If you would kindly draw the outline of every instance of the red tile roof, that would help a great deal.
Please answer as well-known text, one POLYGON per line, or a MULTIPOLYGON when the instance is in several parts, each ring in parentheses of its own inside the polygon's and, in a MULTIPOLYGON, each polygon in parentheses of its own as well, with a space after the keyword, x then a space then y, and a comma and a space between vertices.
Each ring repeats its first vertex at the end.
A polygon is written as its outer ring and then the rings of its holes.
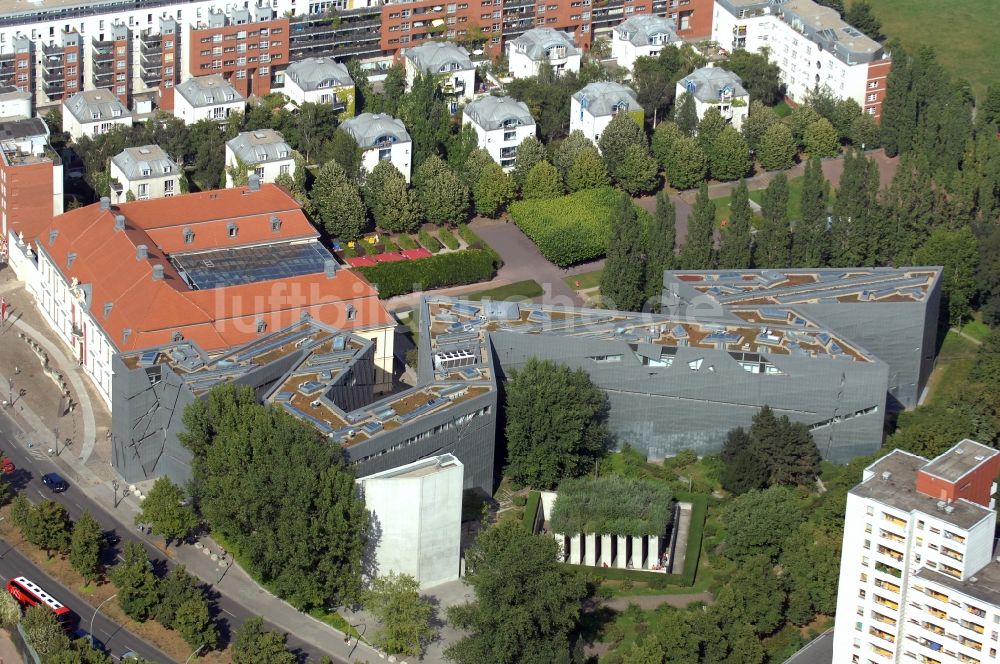
POLYGON ((398 253, 383 253, 375 256, 375 261, 380 263, 385 262, 385 263, 403 261, 407 258, 398 253))
POLYGON ((346 259, 347 263, 353 267, 372 266, 377 265, 374 259, 370 257, 366 256, 361 256, 359 257, 352 257, 346 259))
POLYGON ((65 277, 89 288, 89 310, 119 351, 137 350, 170 342, 176 332, 212 353, 256 338, 259 318, 270 332, 292 324, 306 312, 322 322, 346 329, 360 330, 392 325, 392 318, 378 299, 376 290, 357 274, 341 268, 331 279, 323 273, 203 290, 191 290, 169 262, 158 237, 169 247, 192 248, 184 243, 182 229, 191 225, 199 249, 219 246, 208 243, 233 220, 240 228, 235 241, 224 235, 222 247, 237 241, 241 245, 267 240, 317 237, 292 197, 275 185, 263 185, 259 192, 248 192, 243 188, 128 203, 103 211, 98 203, 57 216, 37 237, 38 250, 46 252, 65 277), (115 232, 115 215, 125 215, 125 230, 115 232), (282 219, 281 230, 273 233, 270 218, 276 214, 282 219), (163 266, 163 280, 153 280, 153 265, 163 266), (146 245, 148 258, 137 259, 137 246, 146 245), (348 303, 357 311, 352 321, 347 319, 348 303), (104 313, 106 303, 112 305, 107 317, 104 313), (76 254, 70 266, 69 254, 76 254))
POLYGON ((422 248, 418 248, 416 249, 404 250, 400 253, 408 259, 413 260, 424 258, 430 258, 433 254, 429 250, 422 248))

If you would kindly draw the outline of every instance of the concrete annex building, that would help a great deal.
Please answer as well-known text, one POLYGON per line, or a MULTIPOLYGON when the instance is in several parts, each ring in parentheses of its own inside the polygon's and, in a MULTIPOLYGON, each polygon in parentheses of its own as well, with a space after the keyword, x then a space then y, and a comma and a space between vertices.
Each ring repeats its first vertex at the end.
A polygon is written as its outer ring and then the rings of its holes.
POLYGON ((998 662, 1000 623, 1000 570, 994 536, 997 517, 993 501, 1000 464, 1000 452, 970 440, 963 440, 932 461, 897 449, 866 468, 859 484, 848 492, 833 649, 836 661, 875 664, 886 662, 937 664, 985 664, 998 662))

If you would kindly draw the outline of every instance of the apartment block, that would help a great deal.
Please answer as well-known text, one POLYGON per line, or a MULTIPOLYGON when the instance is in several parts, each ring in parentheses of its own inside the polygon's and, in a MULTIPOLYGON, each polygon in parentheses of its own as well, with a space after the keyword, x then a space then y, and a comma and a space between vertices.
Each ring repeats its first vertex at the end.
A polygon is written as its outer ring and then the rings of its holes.
POLYGON ((17 236, 32 238, 57 215, 63 213, 63 166, 60 158, 49 144, 49 129, 40 117, 13 121, 0 122, 0 222, 4 239, 8 241, 17 236))
POLYGON ((837 661, 870 664, 885 662, 918 662, 924 664, 981 664, 997 662, 1000 631, 1000 562, 995 560, 994 535, 996 516, 993 497, 1000 465, 1000 451, 966 439, 932 460, 896 449, 864 470, 861 483, 848 492, 834 640, 837 661))
POLYGON ((508 97, 484 96, 470 103, 463 109, 463 125, 472 126, 476 131, 479 147, 486 150, 494 160, 507 172, 513 170, 519 144, 536 133, 536 124, 526 104, 508 97))
POLYGON ((855 99, 866 113, 879 120, 892 56, 882 46, 842 20, 837 11, 810 0, 715 0, 712 38, 729 50, 744 49, 756 52, 767 50, 769 60, 778 66, 789 97, 800 102, 816 87, 828 90, 836 99, 855 99))
POLYGON ((125 107, 131 107, 132 64, 131 31, 127 26, 121 23, 114 23, 108 34, 93 38, 92 61, 92 81, 95 88, 109 89, 125 107))

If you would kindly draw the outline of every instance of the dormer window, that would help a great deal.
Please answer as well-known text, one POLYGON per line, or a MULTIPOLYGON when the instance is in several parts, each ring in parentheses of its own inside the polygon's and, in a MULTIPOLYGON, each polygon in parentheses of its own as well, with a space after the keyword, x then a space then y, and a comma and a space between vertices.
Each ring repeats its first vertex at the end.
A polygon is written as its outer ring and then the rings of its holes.
POLYGON ((285 150, 280 150, 279 153, 279 157, 282 158, 287 158, 289 153, 285 150))
POLYGON ((266 322, 263 318, 258 318, 256 322, 256 330, 258 334, 266 332, 266 322))
POLYGON ((143 168, 142 171, 142 176, 147 177, 151 175, 151 169, 147 168, 143 168))
POLYGON ((188 228, 185 228, 183 234, 183 239, 185 244, 192 244, 194 240, 195 235, 192 229, 188 228))
POLYGON ((229 222, 227 227, 228 233, 229 238, 236 238, 238 233, 238 225, 234 222, 229 222))
POLYGON ((232 93, 227 93, 226 96, 226 100, 229 101, 234 101, 235 97, 236 96, 232 93))
POLYGON ((214 97, 212 96, 206 96, 205 101, 209 104, 214 103, 214 97))
POLYGON ((281 226, 281 219, 274 215, 271 219, 271 230, 276 233, 280 232, 281 226))
POLYGON ((119 109, 113 109, 112 112, 112 117, 120 117, 121 115, 121 110, 119 109))
POLYGON ((172 172, 172 166, 166 164, 163 168, 163 172, 164 174, 168 174, 172 172))
POLYGON ((93 121, 94 120, 99 120, 101 116, 100 117, 100 113, 95 111, 91 113, 93 121))
POLYGON ((620 112, 627 112, 629 108, 629 105, 627 101, 620 101, 612 107, 612 114, 616 115, 620 112))
POLYGON ((172 335, 172 342, 176 343, 182 341, 183 341, 184 337, 183 336, 179 331, 175 331, 172 335))

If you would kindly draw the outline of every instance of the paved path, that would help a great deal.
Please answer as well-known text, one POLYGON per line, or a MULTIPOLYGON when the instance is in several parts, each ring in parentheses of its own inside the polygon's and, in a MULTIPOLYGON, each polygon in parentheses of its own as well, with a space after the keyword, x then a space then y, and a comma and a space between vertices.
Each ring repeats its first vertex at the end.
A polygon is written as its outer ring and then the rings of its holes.
POLYGON ((690 603, 703 602, 710 605, 714 603, 714 596, 706 591, 699 593, 652 595, 642 595, 618 597, 602 601, 600 605, 619 611, 623 611, 633 604, 644 610, 652 610, 664 604, 679 608, 686 608, 690 603))
POLYGON ((983 342, 979 340, 966 333, 960 329, 955 327, 951 327, 950 330, 960 336, 977 346, 981 346, 983 342))

